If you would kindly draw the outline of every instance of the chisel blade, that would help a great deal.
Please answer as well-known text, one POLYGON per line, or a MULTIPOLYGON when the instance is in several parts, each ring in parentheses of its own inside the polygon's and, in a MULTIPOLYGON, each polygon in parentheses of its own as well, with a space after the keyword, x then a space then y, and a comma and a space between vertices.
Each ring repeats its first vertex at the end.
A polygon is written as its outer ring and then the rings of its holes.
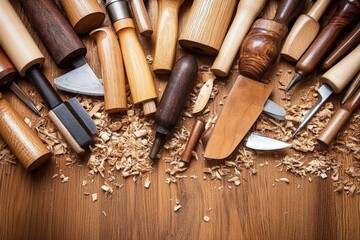
POLYGON ((262 150, 266 151, 273 150, 279 150, 287 148, 291 146, 291 144, 275 139, 266 136, 256 132, 253 132, 248 135, 247 140, 245 144, 246 147, 256 150, 262 150))

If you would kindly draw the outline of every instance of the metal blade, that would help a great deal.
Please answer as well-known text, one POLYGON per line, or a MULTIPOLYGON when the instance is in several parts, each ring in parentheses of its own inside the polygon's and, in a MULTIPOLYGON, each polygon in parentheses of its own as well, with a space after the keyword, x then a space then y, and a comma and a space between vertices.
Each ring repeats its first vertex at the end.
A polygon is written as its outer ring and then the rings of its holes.
POLYGON ((245 146, 252 149, 257 150, 267 150, 265 151, 272 150, 278 150, 290 147, 292 145, 285 142, 268 137, 256 132, 251 132, 248 136, 245 146))
POLYGON ((265 104, 264 107, 263 112, 268 115, 278 120, 282 121, 286 121, 285 115, 286 117, 286 113, 285 109, 280 106, 274 102, 269 99, 268 99, 265 104))
POLYGON ((87 63, 86 63, 81 66, 59 77, 54 79, 54 82, 58 89, 76 94, 80 94, 92 96, 104 96, 104 88, 103 86, 93 71, 87 63))
POLYGON ((15 94, 20 99, 34 112, 38 115, 41 116, 41 114, 34 103, 28 95, 12 80, 7 83, 7 87, 8 86, 10 90, 12 90, 15 94))

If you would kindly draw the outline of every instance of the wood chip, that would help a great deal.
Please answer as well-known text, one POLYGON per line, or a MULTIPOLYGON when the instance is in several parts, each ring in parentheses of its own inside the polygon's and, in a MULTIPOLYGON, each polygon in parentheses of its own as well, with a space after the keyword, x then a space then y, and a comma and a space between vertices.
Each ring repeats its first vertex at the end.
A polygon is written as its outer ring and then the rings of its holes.
POLYGON ((203 218, 203 220, 206 222, 208 222, 212 219, 207 215, 206 214, 203 218))

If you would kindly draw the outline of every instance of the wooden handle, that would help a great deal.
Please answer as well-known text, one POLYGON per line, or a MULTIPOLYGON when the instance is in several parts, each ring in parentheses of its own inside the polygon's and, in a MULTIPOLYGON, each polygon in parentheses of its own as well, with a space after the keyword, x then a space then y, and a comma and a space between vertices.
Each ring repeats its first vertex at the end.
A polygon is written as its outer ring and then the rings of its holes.
POLYGON ((121 51, 118 40, 110 27, 102 27, 91 32, 90 34, 91 38, 95 40, 97 45, 98 54, 101 66, 102 72, 102 76, 104 83, 104 93, 105 111, 109 113, 119 112, 123 111, 127 109, 127 100, 125 82, 125 77, 124 66, 121 51))
POLYGON ((186 162, 190 162, 192 154, 192 152, 195 148, 198 143, 201 136, 204 130, 205 124, 205 122, 200 119, 197 119, 194 124, 193 128, 192 129, 188 140, 184 151, 181 156, 181 161, 186 162))
POLYGON ((267 0, 241 0, 238 5, 236 14, 234 18, 223 42, 219 52, 210 70, 217 76, 224 77, 228 75, 229 71, 239 49, 242 42, 249 30, 255 19, 259 14, 264 7, 267 0))
POLYGON ((358 73, 354 79, 353 79, 344 96, 341 102, 343 104, 351 98, 358 89, 360 89, 360 72, 358 72, 358 73))
POLYGON ((15 67, 8 58, 2 50, 0 48, 0 85, 2 86, 6 84, 9 81, 13 79, 16 73, 16 71, 15 67))
POLYGON ((301 0, 282 0, 278 8, 275 16, 274 21, 281 23, 287 26, 298 16, 301 11, 305 1, 301 0))
POLYGON ((357 47, 344 58, 325 73, 321 76, 321 81, 326 83, 331 86, 335 93, 340 93, 343 89, 350 81, 360 70, 360 43, 357 47))
POLYGON ((2 98, 0 93, 0 136, 6 143, 21 163, 28 171, 32 171, 50 159, 51 155, 50 151, 47 148, 41 141, 34 131, 33 132, 21 117, 12 107, 6 100, 2 98))
POLYGON ((45 59, 34 41, 27 30, 19 17, 9 2, 10 1, 1 1, 0 4, 0 44, 4 51, 15 66, 21 76, 25 76, 27 70, 31 67, 35 65, 41 65, 44 63, 45 59))
POLYGON ((303 76, 306 76, 312 72, 318 65, 332 48, 341 35, 344 29, 355 22, 359 21, 360 17, 360 2, 351 0, 342 0, 339 5, 334 15, 326 26, 319 34, 298 62, 296 66, 296 72, 303 76))
POLYGON ((93 30, 101 26, 105 18, 105 14, 99 4, 97 0, 59 0, 72 26, 77 33, 81 34, 88 33, 93 30))
POLYGON ((153 63, 153 71, 157 74, 167 74, 171 72, 175 59, 177 45, 178 31, 178 13, 181 6, 184 0, 158 0, 158 13, 159 13, 157 25, 157 31, 155 47, 155 51, 153 63))
POLYGON ((144 1, 142 0, 130 0, 131 7, 133 12, 138 29, 141 35, 147 37, 152 35, 153 31, 151 24, 151 21, 148 14, 144 4, 144 1))
POLYGON ((330 143, 335 137, 339 131, 346 122, 350 117, 353 112, 360 106, 360 89, 359 89, 352 98, 343 105, 334 115, 328 123, 321 133, 317 138, 319 142, 324 144, 329 145, 330 143))
POLYGON ((34 2, 26 0, 20 0, 26 14, 30 22, 54 60, 58 67, 63 68, 71 67, 71 60, 78 56, 86 56, 86 49, 83 44, 57 6, 53 0, 38 0, 35 5, 34 2))
POLYGON ((324 61, 322 65, 322 69, 326 70, 330 68, 331 67, 345 55, 348 53, 360 43, 360 21, 351 32, 343 39, 331 53, 324 61))
POLYGON ((229 25, 237 2, 236 0, 218 1, 198 0, 194 0, 188 16, 187 21, 180 35, 179 44, 183 47, 202 54, 211 55, 217 54, 221 46, 229 25))
POLYGON ((308 12, 307 15, 311 17, 316 21, 318 22, 321 17, 324 13, 331 2, 331 0, 317 0, 315 3, 308 12))

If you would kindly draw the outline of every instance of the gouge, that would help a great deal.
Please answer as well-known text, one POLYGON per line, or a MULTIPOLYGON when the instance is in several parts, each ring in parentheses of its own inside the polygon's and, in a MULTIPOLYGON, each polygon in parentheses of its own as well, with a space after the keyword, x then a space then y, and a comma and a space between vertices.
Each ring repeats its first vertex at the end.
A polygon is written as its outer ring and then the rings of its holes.
POLYGON ((155 44, 155 50, 153 64, 153 71, 157 74, 167 74, 171 72, 175 59, 177 45, 178 31, 178 16, 179 10, 184 0, 158 0, 158 11, 157 32, 155 44))
POLYGON ((297 61, 310 45, 315 38, 319 31, 320 27, 319 20, 324 13, 331 2, 331 0, 317 0, 311 8, 307 14, 302 14, 296 21, 292 27, 284 43, 280 54, 284 58, 289 61, 293 62, 297 61))
POLYGON ((255 19, 260 13, 265 6, 266 0, 240 0, 237 7, 237 11, 235 17, 232 22, 224 40, 222 44, 219 52, 211 68, 211 70, 216 76, 223 77, 227 76, 231 67, 240 48, 242 42, 249 30, 255 19))
POLYGON ((336 42, 347 27, 354 23, 358 22, 360 18, 360 2, 357 0, 341 0, 335 13, 326 26, 319 34, 312 43, 297 63, 295 67, 296 74, 290 82, 285 91, 288 91, 299 82, 300 82, 302 78, 307 76, 315 70, 316 68, 333 47, 336 42))
POLYGON ((103 23, 105 18, 105 14, 99 4, 97 0, 59 0, 72 26, 77 33, 82 34, 88 33, 93 30, 100 27, 103 23))
POLYGON ((327 100, 333 92, 337 93, 341 92, 350 81, 360 69, 360 43, 357 47, 344 58, 330 69, 322 75, 321 80, 323 82, 322 86, 318 90, 319 98, 316 104, 305 116, 303 122, 301 122, 299 126, 293 134, 292 137, 293 137, 303 128, 304 128, 314 115, 327 100))
POLYGON ((41 116, 41 114, 34 103, 31 99, 17 84, 14 79, 17 72, 15 67, 7 57, 1 49, 0 50, 0 85, 2 86, 6 86, 15 93, 17 97, 23 101, 30 109, 38 115, 41 116))
POLYGON ((158 108, 154 116, 154 129, 156 133, 154 142, 150 152, 150 158, 154 160, 166 141, 166 136, 170 134, 180 118, 184 104, 196 80, 198 66, 194 57, 190 55, 186 55, 178 60, 175 64, 166 88, 162 97, 159 103, 158 108))
POLYGON ((32 171, 40 166, 50 159, 51 155, 50 151, 47 148, 42 142, 36 134, 25 122, 22 118, 2 96, 0 92, 0 135, 1 137, 9 147, 14 154, 21 163, 28 171, 32 171))
POLYGON ((11 5, 8 1, 0 1, 0 28, 3 34, 0 35, 0 44, 18 71, 22 76, 26 76, 31 79, 33 83, 50 109, 49 116, 72 149, 77 153, 83 153, 87 147, 92 142, 92 138, 96 131, 96 126, 90 117, 74 97, 67 102, 63 102, 50 83, 42 73, 39 68, 43 65, 45 59, 19 17, 11 5))
POLYGON ((54 1, 44 0, 38 0, 35 5, 32 1, 20 0, 27 17, 48 51, 59 68, 75 67, 76 69, 69 72, 55 79, 56 86, 61 90, 67 91, 78 94, 82 94, 94 96, 103 96, 103 87, 102 85, 93 71, 87 63, 84 57, 87 51, 86 48, 72 28, 70 24, 58 8, 54 1))
POLYGON ((142 103, 145 116, 155 113, 156 107, 154 100, 157 98, 157 93, 151 70, 148 64, 143 50, 135 32, 135 27, 132 19, 127 1, 115 0, 106 0, 106 9, 109 14, 115 30, 118 36, 120 42, 120 46, 122 50, 124 64, 128 80, 132 98, 134 104, 142 103))
POLYGON ((153 32, 150 19, 145 6, 144 2, 147 2, 144 0, 129 0, 135 20, 137 26, 139 31, 142 36, 147 37, 151 36, 153 32))
POLYGON ((343 105, 339 108, 317 138, 318 142, 324 145, 329 145, 331 142, 336 136, 339 131, 351 116, 354 111, 360 106, 360 89, 358 89, 356 93, 343 105))

